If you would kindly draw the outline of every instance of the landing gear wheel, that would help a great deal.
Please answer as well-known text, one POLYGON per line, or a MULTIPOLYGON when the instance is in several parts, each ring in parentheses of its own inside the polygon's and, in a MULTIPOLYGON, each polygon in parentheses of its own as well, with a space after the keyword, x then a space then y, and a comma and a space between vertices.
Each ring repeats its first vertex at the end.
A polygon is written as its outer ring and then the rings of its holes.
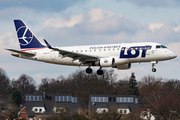
POLYGON ((152 72, 156 72, 156 69, 154 68, 152 68, 152 72))
POLYGON ((91 74, 92 73, 92 69, 91 68, 87 68, 86 71, 86 73, 91 74))
POLYGON ((103 70, 99 69, 98 71, 97 69, 97 74, 100 75, 104 74, 103 73, 103 70))

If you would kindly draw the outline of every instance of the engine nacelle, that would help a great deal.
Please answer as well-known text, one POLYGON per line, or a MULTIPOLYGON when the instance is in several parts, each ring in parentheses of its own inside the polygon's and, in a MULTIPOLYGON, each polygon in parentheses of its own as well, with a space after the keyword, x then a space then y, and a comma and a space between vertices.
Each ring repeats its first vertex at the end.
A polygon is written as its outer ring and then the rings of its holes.
POLYGON ((115 62, 114 58, 103 58, 101 59, 100 59, 99 63, 101 67, 113 67, 114 66, 114 62, 115 62))
POLYGON ((131 67, 131 63, 127 63, 129 64, 125 64, 116 66, 118 68, 116 69, 123 70, 130 69, 131 67))

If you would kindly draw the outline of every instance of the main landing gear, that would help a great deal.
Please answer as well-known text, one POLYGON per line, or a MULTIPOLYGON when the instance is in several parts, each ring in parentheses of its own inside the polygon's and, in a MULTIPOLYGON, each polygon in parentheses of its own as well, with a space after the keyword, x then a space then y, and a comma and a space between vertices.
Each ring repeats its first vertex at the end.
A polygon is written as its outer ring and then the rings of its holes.
POLYGON ((97 74, 100 75, 104 74, 103 73, 103 69, 102 71, 101 68, 97 70, 97 74))
MULTIPOLYGON (((91 74, 92 72, 92 70, 89 66, 86 70, 86 73, 91 74)), ((100 75, 104 74, 103 73, 103 69, 102 71, 101 68, 97 70, 97 74, 100 75)))
POLYGON ((92 69, 89 67, 86 69, 86 73, 91 74, 92 73, 92 69))

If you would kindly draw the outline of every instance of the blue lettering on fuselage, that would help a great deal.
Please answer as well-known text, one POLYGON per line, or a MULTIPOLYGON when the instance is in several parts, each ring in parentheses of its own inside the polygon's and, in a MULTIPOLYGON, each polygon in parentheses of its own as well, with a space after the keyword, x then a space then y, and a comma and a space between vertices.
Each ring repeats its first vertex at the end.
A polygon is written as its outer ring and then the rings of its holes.
POLYGON ((126 47, 122 47, 120 54, 120 58, 135 58, 139 56, 140 52, 142 52, 141 56, 142 58, 146 57, 146 54, 147 50, 150 50, 152 46, 135 46, 131 47, 127 49, 126 47), (124 53, 127 52, 127 54, 124 53))

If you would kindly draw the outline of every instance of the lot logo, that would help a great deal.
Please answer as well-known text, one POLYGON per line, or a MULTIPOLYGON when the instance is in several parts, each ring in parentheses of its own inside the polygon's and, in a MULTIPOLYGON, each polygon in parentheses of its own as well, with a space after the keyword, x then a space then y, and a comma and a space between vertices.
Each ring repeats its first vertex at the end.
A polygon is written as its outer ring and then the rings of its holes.
POLYGON ((18 37, 19 41, 20 44, 23 45, 27 45, 32 41, 33 37, 33 36, 31 32, 27 27, 24 26, 20 28, 17 32, 18 37))
POLYGON ((139 56, 141 54, 139 53, 143 53, 141 55, 142 58, 146 57, 146 54, 147 50, 150 50, 152 46, 133 46, 135 47, 125 48, 127 47, 122 47, 120 54, 120 58, 135 58, 139 56))
POLYGON ((108 60, 104 60, 104 63, 108 63, 108 60))

